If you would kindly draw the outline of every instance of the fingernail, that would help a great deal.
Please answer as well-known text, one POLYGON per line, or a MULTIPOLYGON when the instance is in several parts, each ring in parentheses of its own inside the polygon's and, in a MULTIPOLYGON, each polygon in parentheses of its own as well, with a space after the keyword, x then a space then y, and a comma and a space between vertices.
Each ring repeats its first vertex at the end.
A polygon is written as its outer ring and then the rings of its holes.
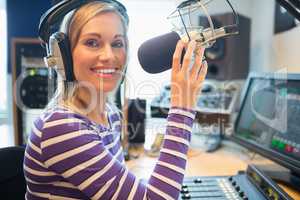
POLYGON ((193 40, 191 42, 192 47, 195 48, 196 44, 196 42, 197 41, 193 40))
POLYGON ((208 65, 207 61, 204 61, 204 64, 203 62, 205 70, 207 70, 208 66, 208 65))

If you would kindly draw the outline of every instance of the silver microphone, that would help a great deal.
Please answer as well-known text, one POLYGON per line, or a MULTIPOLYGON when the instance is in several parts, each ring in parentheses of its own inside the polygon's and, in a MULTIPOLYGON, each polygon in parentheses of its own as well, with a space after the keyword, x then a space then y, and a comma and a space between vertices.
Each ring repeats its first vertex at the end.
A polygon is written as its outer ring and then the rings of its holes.
MULTIPOLYGON (((138 58, 142 67, 146 72, 153 73, 159 73, 171 68, 173 54, 175 50, 177 42, 181 39, 185 42, 188 42, 192 40, 196 40, 196 48, 194 52, 197 53, 199 48, 203 47, 208 48, 214 44, 218 38, 221 38, 238 34, 238 18, 229 0, 223 0, 223 2, 227 2, 231 9, 235 19, 235 23, 223 26, 216 26, 210 16, 207 7, 213 0, 188 0, 181 3, 174 12, 173 12, 167 17, 173 26, 172 32, 147 40, 141 45, 138 51, 138 58), (192 23, 193 19, 202 17, 208 26, 206 27, 198 22, 192 23)), ((221 2, 221 0, 217 0, 217 4, 221 2)))

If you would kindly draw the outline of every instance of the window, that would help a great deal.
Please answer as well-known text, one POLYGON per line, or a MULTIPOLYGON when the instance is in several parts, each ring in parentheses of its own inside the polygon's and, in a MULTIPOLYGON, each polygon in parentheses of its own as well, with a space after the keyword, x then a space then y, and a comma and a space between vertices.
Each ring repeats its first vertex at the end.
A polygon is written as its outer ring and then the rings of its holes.
POLYGON ((0 46, 0 89, 1 93, 0 98, 0 113, 8 112, 7 111, 7 63, 7 33, 6 16, 5 1, 1 1, 0 4, 0 22, 1 26, 0 33, 0 41, 1 39, 0 46))
POLYGON ((167 20, 167 16, 173 11, 175 10, 176 6, 173 0, 153 0, 149 1, 133 0, 123 0, 122 2, 127 8, 130 20, 129 27, 129 40, 130 50, 128 67, 127 71, 127 75, 129 82, 126 92, 126 96, 130 98, 139 98, 150 99, 158 95, 160 90, 162 86, 170 83, 170 70, 162 73, 153 75, 146 72, 142 69, 140 65, 138 60, 137 53, 139 46, 145 41, 154 37, 170 32, 172 29, 171 23, 167 20))

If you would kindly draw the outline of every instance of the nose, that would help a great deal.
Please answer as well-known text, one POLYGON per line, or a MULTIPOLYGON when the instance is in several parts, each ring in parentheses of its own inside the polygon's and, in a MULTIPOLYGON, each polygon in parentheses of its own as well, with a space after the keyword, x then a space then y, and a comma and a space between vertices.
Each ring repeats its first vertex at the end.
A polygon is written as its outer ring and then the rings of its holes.
POLYGON ((105 44, 107 45, 104 45, 102 49, 100 51, 99 56, 98 56, 101 61, 108 61, 113 59, 114 57, 113 49, 112 48, 110 44, 105 44))

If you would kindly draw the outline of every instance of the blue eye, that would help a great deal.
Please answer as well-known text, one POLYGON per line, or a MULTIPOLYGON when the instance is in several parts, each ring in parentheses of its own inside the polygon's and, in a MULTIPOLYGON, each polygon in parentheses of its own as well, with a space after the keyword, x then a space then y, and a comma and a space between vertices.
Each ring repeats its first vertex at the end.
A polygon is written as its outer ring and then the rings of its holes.
POLYGON ((95 39, 89 39, 87 40, 86 40, 84 44, 89 47, 90 47, 94 48, 99 47, 99 42, 95 39))
POLYGON ((121 41, 116 41, 112 43, 112 47, 117 48, 123 48, 124 46, 124 45, 123 41, 119 40, 121 41))

